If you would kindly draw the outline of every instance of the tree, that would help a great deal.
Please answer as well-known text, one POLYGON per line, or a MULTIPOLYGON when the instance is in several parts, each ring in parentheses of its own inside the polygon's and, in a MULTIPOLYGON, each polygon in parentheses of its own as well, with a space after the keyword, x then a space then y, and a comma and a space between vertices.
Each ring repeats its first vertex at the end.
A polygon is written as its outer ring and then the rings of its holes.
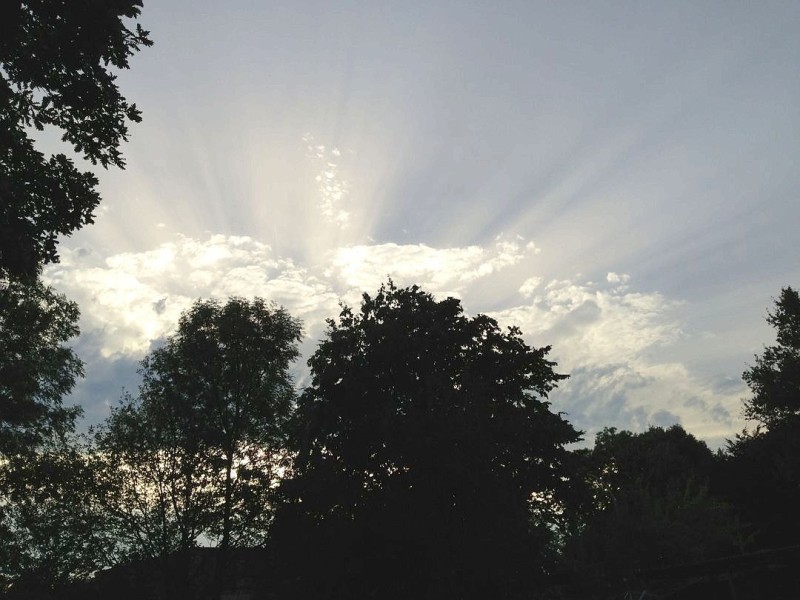
POLYGON ((436 300, 416 286, 400 290, 391 281, 374 296, 364 295, 359 313, 344 307, 337 321, 329 320, 327 335, 309 361, 312 382, 299 399, 290 446, 296 454, 292 475, 281 487, 286 499, 276 518, 274 547, 289 596, 327 598, 519 597, 543 572, 551 538, 548 515, 569 474, 563 466, 567 453, 562 446, 580 437, 570 424, 550 410, 545 398, 563 378, 546 358, 549 348, 529 348, 516 327, 504 331, 488 316, 466 317, 457 299, 436 300))
POLYGON ((32 597, 47 597, 47 592, 67 583, 85 578, 109 563, 108 551, 113 548, 113 541, 103 535, 97 501, 103 494, 90 460, 78 440, 68 437, 49 441, 36 453, 25 457, 14 456, 0 465, 0 540, 0 592, 28 593, 32 597))
POLYGON ((730 441, 723 457, 719 479, 719 486, 728 501, 735 506, 742 518, 754 528, 755 546, 761 549, 795 545, 800 541, 800 516, 797 509, 800 504, 800 433, 796 422, 782 421, 774 424, 767 430, 757 429, 752 432, 745 431, 730 441))
POLYGON ((590 465, 588 479, 594 484, 595 506, 583 512, 581 525, 567 541, 564 555, 566 564, 581 575, 606 578, 610 581, 620 581, 638 570, 711 559, 740 551, 744 538, 731 506, 715 494, 713 488, 716 460, 709 448, 678 425, 669 428, 653 427, 641 433, 606 428, 597 435, 594 448, 584 456, 590 465))
POLYGON ((612 491, 642 484, 659 495, 665 495, 671 489, 682 488, 690 480, 700 483, 707 482, 713 470, 714 456, 705 443, 687 432, 678 424, 667 428, 652 427, 641 433, 606 428, 597 435, 592 455, 604 473, 604 479, 612 491))
POLYGON ((78 306, 39 282, 28 285, 13 280, 0 286, 0 460, 20 453, 29 454, 52 436, 62 436, 72 431, 80 408, 63 406, 62 398, 71 391, 77 378, 83 375, 83 363, 65 343, 78 333, 78 306))
POLYGON ((53 126, 63 131, 63 140, 94 165, 125 167, 119 148, 128 135, 127 123, 140 121, 140 112, 121 95, 110 68, 127 69, 129 57, 143 46, 151 45, 148 35, 138 24, 132 29, 125 21, 139 16, 141 4, 138 0, 91 1, 7 0, 0 7, 0 278, 36 276, 43 263, 58 261, 56 243, 58 235, 68 235, 93 220, 93 212, 100 199, 96 188, 98 181, 93 172, 81 172, 63 153, 48 158, 35 149, 29 130, 53 126))
POLYGON ((174 550, 193 547, 200 536, 222 548, 262 543, 269 525, 271 496, 283 455, 283 428, 295 396, 289 366, 298 355, 297 344, 301 334, 300 324, 283 309, 268 306, 263 300, 230 299, 224 304, 211 300, 197 302, 181 317, 177 332, 142 362, 143 381, 137 397, 126 396, 107 422, 96 431, 97 454, 107 461, 112 490, 110 510, 121 541, 137 556, 162 556, 174 550))
POLYGON ((796 290, 787 287, 782 290, 780 298, 776 300, 774 312, 768 313, 767 322, 777 330, 777 345, 766 347, 762 356, 755 356, 755 364, 744 372, 743 378, 752 391, 752 397, 745 401, 745 415, 749 418, 771 427, 783 421, 792 420, 800 416, 800 296, 796 290))
POLYGON ((755 357, 755 364, 744 372, 743 378, 752 391, 752 397, 744 401, 744 415, 758 423, 754 431, 745 431, 729 442, 725 458, 721 480, 727 497, 736 505, 744 518, 755 526, 758 545, 762 547, 775 547, 798 543, 800 539, 800 519, 796 510, 800 502, 800 295, 792 287, 785 287, 776 301, 774 311, 767 314, 767 322, 777 330, 777 344, 766 347, 762 355, 755 357))
POLYGON ((72 435, 81 408, 64 405, 63 400, 83 373, 83 363, 66 344, 77 333, 78 310, 76 305, 36 280, 28 282, 12 279, 0 282, 0 540, 0 590, 13 589, 42 590, 87 572, 97 555, 86 549, 100 546, 85 543, 91 536, 91 529, 86 527, 86 505, 77 499, 88 487, 83 485, 85 474, 72 435))
POLYGON ((181 430, 182 422, 175 418, 175 407, 152 401, 144 402, 139 398, 126 394, 104 424, 94 430, 94 457, 107 492, 103 501, 105 517, 104 529, 110 532, 120 542, 114 549, 114 562, 120 563, 136 559, 165 557, 179 550, 194 547, 211 520, 213 505, 211 495, 211 474, 202 466, 198 439, 192 447, 187 432, 181 430))
POLYGON ((128 138, 127 122, 140 120, 140 112, 119 93, 111 68, 127 68, 129 57, 142 46, 150 45, 147 32, 124 22, 137 17, 141 3, 135 0, 92 1, 8 0, 0 3, 0 480, 0 533, 4 544, 0 554, 0 586, 23 579, 46 586, 84 574, 101 547, 92 536, 85 518, 90 486, 85 485, 89 471, 71 436, 80 408, 63 406, 62 400, 83 373, 82 363, 64 343, 77 333, 78 307, 37 281, 43 264, 57 261, 56 239, 90 223, 99 200, 96 175, 79 170, 70 158, 60 153, 47 158, 35 148, 32 131, 55 127, 78 154, 96 165, 124 167, 119 145, 128 138))

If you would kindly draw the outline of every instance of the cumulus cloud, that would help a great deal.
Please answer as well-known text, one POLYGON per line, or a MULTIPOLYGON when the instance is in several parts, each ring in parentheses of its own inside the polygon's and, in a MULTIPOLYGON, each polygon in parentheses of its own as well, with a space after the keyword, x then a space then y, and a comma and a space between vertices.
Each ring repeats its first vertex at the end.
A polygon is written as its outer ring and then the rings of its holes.
POLYGON ((682 332, 674 317, 675 303, 656 293, 640 293, 628 292, 621 286, 601 286, 589 283, 578 283, 571 280, 552 280, 535 294, 534 290, 542 284, 535 279, 536 287, 528 279, 523 286, 531 303, 496 312, 496 317, 504 322, 517 324, 530 335, 538 339, 557 339, 559 352, 573 365, 607 364, 617 362, 629 362, 637 358, 647 349, 674 341, 682 332))
POLYGON ((621 284, 625 284, 630 280, 630 276, 626 274, 618 274, 614 272, 608 272, 606 279, 609 283, 621 284))
POLYGON ((346 287, 361 290, 372 290, 390 275, 400 285, 417 284, 425 289, 439 294, 460 296, 466 287, 477 280, 497 273, 510 266, 517 264, 526 257, 537 253, 536 245, 519 237, 509 240, 502 237, 495 238, 493 245, 487 247, 473 246, 449 248, 436 248, 423 244, 411 244, 403 245, 392 243, 373 245, 358 245, 340 248, 334 251, 326 275, 343 283, 346 287))
POLYGON ((522 285, 520 286, 519 291, 524 297, 529 298, 533 296, 534 292, 538 289, 542 282, 542 277, 533 276, 535 277, 530 277, 524 281, 522 285))
POLYGON ((329 287, 287 259, 276 257, 269 246, 247 237, 214 235, 205 240, 182 237, 146 252, 117 254, 102 260, 84 250, 63 250, 61 264, 47 270, 45 279, 77 301, 82 309, 82 330, 103 333, 98 339, 102 356, 143 356, 155 341, 173 331, 180 315, 195 299, 260 296, 291 308, 293 314, 302 319, 315 322, 324 320, 322 315, 337 306, 337 299, 329 287))
MULTIPOLYGON (((503 324, 519 326, 533 346, 551 345, 560 370, 572 375, 553 396, 556 410, 565 411, 575 425, 591 434, 604 425, 640 430, 650 426, 680 422, 697 435, 720 440, 738 427, 737 415, 742 389, 728 380, 707 381, 694 375, 687 366, 669 355, 670 346, 684 338, 680 317, 683 305, 657 293, 632 291, 630 276, 611 272, 599 283, 568 279, 543 280, 542 276, 522 273, 539 250, 534 244, 518 237, 499 237, 486 246, 437 248, 422 244, 379 244, 344 246, 332 251, 323 264, 306 267, 276 253, 270 246, 249 237, 213 235, 203 240, 180 236, 143 253, 122 253, 104 258, 88 249, 62 249, 62 263, 47 268, 44 279, 81 304, 84 358, 89 362, 89 373, 109 374, 117 379, 105 383, 118 393, 120 368, 94 366, 91 361, 131 366, 176 328, 179 316, 197 298, 262 297, 283 306, 304 322, 307 337, 301 349, 307 357, 323 334, 325 319, 337 315, 340 300, 357 306, 361 292, 373 292, 389 275, 400 285, 418 284, 439 296, 452 295, 463 297, 466 310, 473 314, 483 309, 470 300, 496 283, 516 278, 523 304, 490 313, 503 324)), ((109 400, 97 391, 104 386, 96 381, 79 389, 94 396, 87 403, 109 400)), ((296 376, 303 382, 306 373, 300 364, 296 376)))
POLYGON ((174 331, 180 314, 199 298, 253 297, 260 296, 284 306, 305 323, 307 331, 319 329, 326 318, 337 314, 340 298, 355 305, 363 291, 375 290, 390 274, 401 284, 419 283, 427 290, 443 293, 458 293, 469 283, 497 272, 535 251, 534 246, 519 239, 511 241, 497 238, 493 246, 439 249, 423 245, 402 245, 392 244, 342 247, 332 253, 329 262, 314 270, 296 265, 292 259, 277 255, 270 246, 249 237, 213 235, 203 240, 182 236, 144 252, 118 254, 103 258, 84 248, 62 250, 62 263, 48 268, 44 279, 77 301, 82 308, 82 330, 94 333, 102 357, 127 356, 142 357, 151 347, 152 343, 174 331))
POLYGON ((503 324, 519 326, 533 345, 553 345, 552 356, 559 362, 559 369, 572 375, 554 396, 559 401, 555 409, 567 412, 571 421, 592 436, 602 425, 641 430, 651 425, 682 424, 698 435, 719 441, 738 425, 737 413, 742 393, 741 386, 719 386, 696 376, 683 363, 677 362, 667 352, 672 344, 684 337, 679 316, 683 305, 659 294, 629 291, 630 276, 610 272, 604 283, 553 280, 543 286, 538 278, 528 279, 519 290, 530 299, 529 303, 492 313, 503 324))

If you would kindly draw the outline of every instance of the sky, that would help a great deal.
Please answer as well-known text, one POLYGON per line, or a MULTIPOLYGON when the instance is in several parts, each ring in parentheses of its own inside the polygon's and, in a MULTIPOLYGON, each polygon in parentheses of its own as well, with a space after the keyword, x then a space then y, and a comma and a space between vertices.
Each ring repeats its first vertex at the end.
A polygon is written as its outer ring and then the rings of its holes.
POLYGON ((550 345, 559 370, 572 375, 549 399, 589 440, 606 425, 636 431, 678 423, 716 448, 742 428, 741 401, 748 395, 740 374, 775 336, 763 318, 784 285, 800 286, 798 251, 800 116, 800 2, 468 2, 371 2, 147 0, 139 20, 156 44, 136 54, 119 78, 120 89, 144 114, 124 147, 127 170, 98 171, 103 199, 95 223, 61 242, 61 263, 46 268, 45 280, 80 305, 82 334, 73 345, 86 364, 86 375, 69 400, 83 405, 87 424, 103 420, 125 389, 136 392, 138 362, 176 328, 179 315, 197 298, 262 297, 284 306, 304 323, 303 357, 293 369, 299 386, 308 375, 304 363, 342 302, 357 306, 362 292, 373 292, 390 275, 398 285, 418 284, 438 297, 458 296, 468 314, 487 313, 505 326, 518 326, 531 346, 550 345))

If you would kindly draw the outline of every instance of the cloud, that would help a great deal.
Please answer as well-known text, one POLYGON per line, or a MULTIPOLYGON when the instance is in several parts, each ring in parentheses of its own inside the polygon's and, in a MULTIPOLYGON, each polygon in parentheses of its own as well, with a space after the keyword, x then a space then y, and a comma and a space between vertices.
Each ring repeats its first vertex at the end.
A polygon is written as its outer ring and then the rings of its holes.
POLYGON ((263 297, 286 307, 292 314, 305 322, 307 332, 321 330, 325 319, 338 313, 339 299, 357 305, 361 292, 374 290, 391 274, 401 285, 419 283, 427 290, 442 293, 458 293, 469 283, 498 272, 536 251, 534 246, 519 239, 509 241, 498 238, 492 246, 440 249, 422 245, 404 245, 391 244, 341 247, 332 253, 328 262, 314 270, 296 265, 292 259, 276 255, 271 246, 245 236, 212 235, 203 240, 182 236, 144 252, 115 254, 104 259, 87 248, 62 249, 62 262, 47 269, 45 279, 79 303, 82 309, 82 330, 93 334, 102 357, 141 357, 151 349, 152 344, 175 330, 180 314, 198 298, 263 297))
POLYGON ((621 275, 614 272, 609 272, 607 275, 606 280, 610 283, 620 284, 624 284, 628 282, 630 278, 630 276, 626 274, 621 275))
POLYGON ((342 176, 340 163, 341 151, 336 147, 328 148, 324 145, 317 144, 312 134, 306 134, 302 139, 306 146, 306 156, 313 164, 318 173, 315 178, 319 195, 319 208, 323 215, 342 229, 346 228, 349 224, 351 219, 351 213, 345 209, 350 192, 351 184, 349 180, 342 176))
POLYGON ((411 244, 403 245, 392 243, 373 245, 357 245, 340 248, 334 251, 326 275, 353 289, 368 290, 375 288, 390 275, 399 285, 418 284, 424 289, 443 295, 461 296, 468 285, 479 279, 498 273, 506 268, 517 264, 526 257, 536 254, 538 250, 534 244, 519 237, 509 240, 500 236, 489 247, 475 246, 448 248, 436 248, 423 244, 411 244))
POLYGON ((692 373, 687 366, 670 355, 672 345, 685 337, 679 316, 684 305, 658 294, 629 291, 630 276, 609 273, 604 283, 553 280, 542 287, 539 279, 527 280, 519 290, 530 299, 529 303, 492 313, 501 323, 519 326, 534 346, 553 345, 551 356, 557 361, 560 371, 570 373, 571 377, 552 397, 558 404, 553 408, 566 412, 571 422, 592 436, 602 425, 641 430, 651 425, 682 424, 695 434, 719 441, 737 427, 742 385, 731 386, 729 381, 706 380, 692 373))
MULTIPOLYGON (((527 271, 539 248, 522 238, 499 237, 486 246, 437 248, 422 244, 381 244, 342 246, 332 251, 322 264, 306 267, 276 253, 272 247, 249 237, 212 235, 202 240, 181 236, 145 252, 117 254, 104 259, 87 248, 62 249, 62 263, 47 268, 44 279, 78 302, 82 311, 80 351, 89 364, 89 372, 116 378, 79 387, 96 403, 118 395, 120 370, 134 364, 176 328, 179 316, 197 298, 262 297, 282 305, 304 322, 306 338, 300 349, 307 357, 324 334, 325 320, 339 313, 339 301, 357 306, 362 292, 372 292, 390 275, 398 285, 416 284, 438 296, 453 295, 463 298, 465 309, 473 314, 483 310, 476 298, 498 284, 512 282, 525 302, 488 313, 505 325, 518 326, 533 346, 551 345, 559 370, 572 375, 553 395, 554 410, 565 411, 575 425, 591 434, 604 425, 638 430, 679 421, 697 435, 720 440, 738 428, 737 414, 743 387, 726 378, 704 379, 689 370, 690 358, 672 356, 677 341, 686 342, 680 318, 685 305, 655 292, 633 292, 629 275, 610 272, 602 282, 582 281, 578 278, 546 280, 527 271), (100 393, 104 385, 114 391, 100 393)), ((307 374, 301 362, 296 369, 296 378, 303 383, 307 374)))
POLYGON ((181 236, 152 250, 138 253, 121 253, 102 260, 84 249, 62 251, 62 263, 46 270, 45 279, 80 304, 82 311, 82 331, 97 333, 101 355, 106 358, 125 356, 141 357, 150 349, 153 342, 175 330, 180 315, 195 299, 260 296, 291 308, 292 314, 304 320, 319 322, 337 305, 337 298, 329 287, 287 259, 276 257, 269 246, 247 237, 214 235, 203 241, 181 236))
MULTIPOLYGON (((272 247, 249 237, 212 235, 202 240, 180 235, 147 251, 119 253, 105 258, 88 247, 62 247, 62 262, 48 267, 43 278, 81 306, 81 335, 75 348, 87 364, 87 379, 78 384, 71 400, 84 406, 88 420, 99 421, 119 396, 122 386, 133 391, 138 383, 135 365, 177 327, 179 317, 197 298, 261 297, 286 307, 292 315, 303 320, 306 338, 301 345, 301 354, 308 357, 324 333, 325 319, 339 314, 339 299, 356 306, 363 291, 374 291, 391 273, 400 285, 419 283, 427 290, 443 294, 462 290, 467 284, 496 273, 536 251, 534 246, 519 239, 509 241, 498 238, 492 246, 441 249, 420 245, 382 245, 342 247, 330 254, 328 262, 314 269, 298 266, 293 260, 276 254, 272 247)), ((302 386, 308 375, 302 360, 295 367, 295 378, 302 386)))
POLYGON ((558 340, 559 354, 572 365, 602 365, 619 362, 632 362, 648 349, 675 341, 681 334, 680 325, 673 316, 678 304, 656 293, 642 293, 628 292, 624 286, 603 286, 592 283, 578 283, 571 280, 551 280, 536 294, 532 293, 541 286, 540 278, 527 279, 520 291, 530 299, 530 303, 496 312, 495 316, 504 322, 517 324, 529 335, 538 339, 558 340))
POLYGON ((535 277, 530 277, 524 281, 522 285, 520 286, 519 291, 524 297, 529 298, 533 296, 534 292, 538 289, 542 282, 542 278, 534 276, 535 277))

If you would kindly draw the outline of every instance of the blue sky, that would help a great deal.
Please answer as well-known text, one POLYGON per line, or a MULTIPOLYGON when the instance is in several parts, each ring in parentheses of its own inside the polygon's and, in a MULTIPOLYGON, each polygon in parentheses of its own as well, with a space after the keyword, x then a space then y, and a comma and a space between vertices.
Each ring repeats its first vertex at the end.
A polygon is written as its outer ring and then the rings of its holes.
POLYGON ((95 224, 62 242, 62 263, 46 269, 46 280, 81 304, 83 333, 75 347, 87 363, 87 377, 72 395, 93 422, 103 418, 124 387, 135 390, 137 361, 176 326, 178 316, 195 298, 259 295, 283 305, 305 322, 304 352, 310 353, 341 300, 352 304, 391 274, 399 284, 418 283, 438 295, 457 295, 469 313, 486 312, 508 325, 518 325, 534 346, 551 345, 561 370, 573 376, 550 400, 590 437, 603 425, 634 429, 677 422, 715 446, 741 428, 742 370, 773 336, 763 317, 783 285, 800 285, 797 247, 800 131, 800 4, 792 2, 434 2, 214 2, 165 0, 146 3, 140 21, 156 43, 133 58, 131 70, 120 74, 121 89, 144 113, 124 149, 128 170, 100 172, 103 201, 95 224))

